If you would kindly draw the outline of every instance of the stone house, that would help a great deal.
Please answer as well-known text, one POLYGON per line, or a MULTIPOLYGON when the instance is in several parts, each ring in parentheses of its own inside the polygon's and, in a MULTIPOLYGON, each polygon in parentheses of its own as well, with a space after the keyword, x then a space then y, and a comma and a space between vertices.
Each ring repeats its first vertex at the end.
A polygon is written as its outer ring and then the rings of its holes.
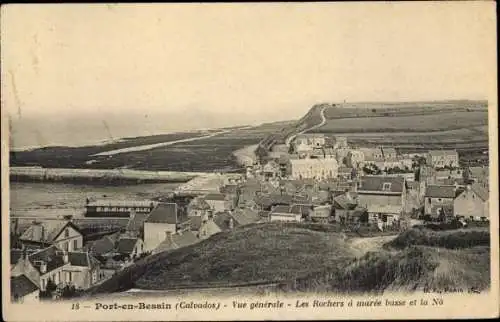
POLYGON ((174 234, 181 229, 180 225, 188 224, 188 216, 180 216, 178 212, 178 208, 176 203, 160 203, 150 214, 144 224, 144 241, 145 251, 153 251, 160 243, 164 241, 168 233, 174 234))
POLYGON ((454 186, 434 185, 428 185, 426 189, 424 201, 424 215, 430 215, 432 219, 436 220, 441 218, 439 217, 444 214, 445 210, 450 209, 452 215, 453 213, 454 200, 456 196, 461 191, 454 186))
POLYGON ((472 185, 468 185, 467 188, 458 193, 453 203, 454 215, 456 217, 472 220, 478 220, 483 221, 490 220, 489 203, 489 193, 487 184, 473 183, 472 185))
POLYGON ((24 248, 33 249, 42 249, 52 245, 56 246, 60 249, 67 251, 73 251, 81 249, 83 246, 83 236, 79 228, 70 221, 66 220, 48 220, 44 221, 34 221, 23 233, 19 238, 20 243, 22 244, 24 248))
POLYGON ((401 209, 405 209, 406 197, 406 180, 402 177, 380 176, 364 176, 359 179, 357 192, 358 200, 358 205, 367 209, 370 206, 384 206, 388 205, 401 207, 401 209))
POLYGON ((429 150, 426 156, 426 164, 435 168, 440 168, 449 167, 454 168, 459 167, 459 158, 458 154, 456 150, 429 150))

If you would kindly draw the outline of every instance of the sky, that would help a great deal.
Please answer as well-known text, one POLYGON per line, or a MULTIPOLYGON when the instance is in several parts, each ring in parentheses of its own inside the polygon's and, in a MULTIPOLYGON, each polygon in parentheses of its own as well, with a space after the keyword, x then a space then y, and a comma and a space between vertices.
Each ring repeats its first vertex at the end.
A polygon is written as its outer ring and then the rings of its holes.
POLYGON ((346 101, 395 101, 449 99, 485 99, 496 89, 496 54, 494 10, 494 2, 458 3, 384 3, 248 4, 69 5, 2 5, 2 107, 18 118, 58 118, 83 115, 184 115, 227 114, 229 119, 241 122, 241 118, 266 121, 299 118, 315 103, 346 101))

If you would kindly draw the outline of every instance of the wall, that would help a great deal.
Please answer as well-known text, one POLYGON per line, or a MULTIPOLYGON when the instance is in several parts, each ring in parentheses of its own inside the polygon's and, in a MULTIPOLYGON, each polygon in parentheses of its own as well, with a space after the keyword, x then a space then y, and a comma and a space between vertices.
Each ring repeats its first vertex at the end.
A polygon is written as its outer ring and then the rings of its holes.
POLYGON ((166 232, 176 233, 176 224, 158 223, 144 223, 144 235, 145 251, 151 251, 155 249, 159 244, 165 240, 166 236, 166 232))
POLYGON ((64 246, 66 242, 67 243, 69 252, 77 250, 80 250, 83 246, 83 236, 71 226, 66 226, 65 230, 67 229, 69 233, 68 237, 66 237, 64 229, 53 243, 59 248, 63 250, 65 250, 64 246), (77 244, 77 249, 76 247, 75 249, 73 244, 75 240, 77 244))
POLYGON ((439 215, 436 210, 436 208, 433 212, 432 208, 435 207, 449 206, 452 205, 453 207, 453 198, 435 198, 425 197, 424 204, 425 215, 426 214, 428 214, 434 217, 435 217, 439 215))
POLYGON ((303 219, 302 218, 301 214, 296 214, 290 215, 292 214, 287 214, 271 213, 270 216, 270 221, 292 221, 299 222, 303 219))
POLYGON ((373 205, 404 205, 403 199, 403 195, 391 195, 365 194, 358 191, 358 204, 361 206, 365 207, 370 204, 373 205))
POLYGON ((488 202, 484 202, 476 195, 474 191, 465 191, 457 197, 454 201, 454 216, 462 216, 468 219, 470 216, 479 217, 485 217, 489 219, 488 202))

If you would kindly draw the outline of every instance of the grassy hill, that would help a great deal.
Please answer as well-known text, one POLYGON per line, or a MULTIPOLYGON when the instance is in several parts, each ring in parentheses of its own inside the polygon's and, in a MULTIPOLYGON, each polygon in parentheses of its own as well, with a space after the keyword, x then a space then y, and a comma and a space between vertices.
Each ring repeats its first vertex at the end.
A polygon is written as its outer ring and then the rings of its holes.
POLYGON ((315 105, 297 122, 266 138, 267 148, 274 143, 283 143, 286 137, 299 132, 321 122, 320 110, 325 107, 326 124, 311 131, 312 132, 346 136, 351 144, 365 147, 383 145, 397 147, 403 152, 414 152, 423 150, 449 148, 458 150, 464 158, 473 159, 482 158, 481 153, 488 149, 488 105, 486 101, 458 100, 454 101, 416 102, 371 102, 330 104, 326 103, 315 105))
POLYGON ((433 247, 436 243, 429 238, 411 246, 400 240, 406 240, 411 233, 404 233, 383 247, 373 248, 368 253, 355 248, 353 241, 344 234, 325 229, 316 229, 310 225, 270 223, 240 227, 231 232, 217 234, 200 243, 170 252, 157 254, 139 261, 102 284, 88 291, 87 295, 117 292, 133 288, 160 290, 184 288, 222 287, 272 283, 278 282, 280 290, 286 292, 330 291, 355 293, 360 292, 381 292, 392 289, 411 290, 428 287, 442 290, 448 287, 459 287, 485 289, 489 287, 489 244, 484 243, 484 237, 489 235, 488 230, 468 234, 467 240, 477 238, 480 242, 465 244, 459 249, 452 249, 456 239, 464 238, 464 233, 458 230, 439 232, 421 231, 422 235, 431 232, 441 247, 433 247))

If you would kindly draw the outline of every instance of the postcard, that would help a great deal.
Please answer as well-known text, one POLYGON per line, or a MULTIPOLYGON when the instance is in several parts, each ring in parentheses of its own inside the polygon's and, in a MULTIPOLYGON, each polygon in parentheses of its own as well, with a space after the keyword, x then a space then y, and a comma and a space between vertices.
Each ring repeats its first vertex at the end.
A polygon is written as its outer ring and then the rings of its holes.
POLYGON ((2 312, 6 321, 144 321, 313 320, 488 318, 499 316, 498 189, 498 119, 495 3, 491 1, 428 2, 103 4, 12 4, 1 7, 2 217, 2 312))

